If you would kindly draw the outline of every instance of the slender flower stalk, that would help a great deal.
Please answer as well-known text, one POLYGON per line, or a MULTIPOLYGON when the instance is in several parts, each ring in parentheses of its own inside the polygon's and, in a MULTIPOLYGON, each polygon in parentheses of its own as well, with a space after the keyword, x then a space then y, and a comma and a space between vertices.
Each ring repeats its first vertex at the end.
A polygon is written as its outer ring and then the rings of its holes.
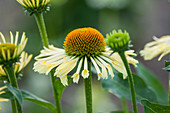
MULTIPOLYGON (((43 14, 38 13, 36 14, 35 15, 35 16, 37 23, 41 36, 44 47, 49 48, 48 43, 48 38, 46 29, 45 24, 43 17, 43 14)), ((60 102, 60 100, 58 98, 58 94, 56 86, 54 85, 55 83, 55 79, 56 79, 53 72, 51 72, 51 79, 53 90, 54 95, 52 96, 54 96, 56 108, 58 113, 62 113, 60 102)))
POLYGON ((126 103, 126 99, 123 97, 121 97, 121 100, 123 108, 124 113, 128 113, 128 108, 126 103))
MULTIPOLYGON (((169 71, 168 80, 169 78, 168 84, 169 82, 168 93, 168 105, 170 105, 170 73, 169 71)), ((169 57, 169 62, 170 60, 170 55, 169 57)))
POLYGON ((128 61, 125 54, 125 51, 129 49, 129 45, 130 37, 129 35, 125 30, 123 34, 122 30, 118 30, 118 32, 115 31, 115 30, 111 33, 106 35, 107 37, 107 44, 111 47, 113 51, 118 52, 118 53, 122 60, 126 70, 128 77, 128 79, 131 91, 131 95, 133 107, 133 112, 136 113, 137 113, 136 97, 135 94, 134 82, 133 78, 129 65, 128 61))
POLYGON ((12 113, 17 113, 17 109, 16 100, 15 99, 11 99, 10 101, 11 103, 12 113))
POLYGON ((121 57, 126 69, 128 76, 128 78, 131 90, 131 94, 133 106, 133 109, 134 113, 137 113, 136 99, 134 86, 134 82, 132 74, 130 69, 129 64, 124 53, 124 50, 123 52, 119 52, 120 57, 121 57))
POLYGON ((54 83, 55 83, 55 81, 54 70, 51 70, 50 74, 51 72, 51 79, 52 83, 53 91, 54 98, 57 110, 57 113, 62 113, 60 100, 58 95, 56 94, 58 93, 54 83))
MULTIPOLYGON (((49 11, 49 4, 50 0, 17 0, 25 9, 27 13, 31 14, 29 15, 34 15, 35 18, 37 23, 43 44, 44 47, 49 48, 48 43, 49 45, 48 38, 48 37, 45 24, 43 16, 43 12, 45 12, 49 11)), ((54 97, 56 108, 58 113, 61 113, 62 112, 59 98, 58 99, 58 94, 57 89, 55 85, 55 81, 56 77, 54 75, 54 71, 51 71, 51 79, 53 90, 54 97)))
POLYGON ((35 14, 34 14, 37 24, 38 25, 41 36, 42 40, 44 46, 48 48, 48 38, 46 29, 44 19, 43 17, 43 13, 37 13, 35 14))
MULTIPOLYGON (((10 82, 13 87, 18 88, 17 80, 16 77, 13 64, 9 65, 4 65, 4 69, 6 73, 8 76, 10 82)), ((16 107, 15 104, 16 102, 17 108, 18 113, 22 113, 22 108, 18 101, 17 102, 16 97, 13 102, 13 100, 11 101, 13 113, 17 112, 15 110, 16 107)))
POLYGON ((85 89, 86 101, 86 109, 87 113, 92 113, 92 91, 91 78, 91 62, 88 61, 88 65, 89 77, 85 79, 84 80, 85 89))
POLYGON ((17 113, 16 101, 13 99, 11 99, 11 101, 12 113, 17 113))
MULTIPOLYGON (((43 14, 37 13, 39 14, 35 14, 36 22, 37 20, 37 25, 38 25, 42 40, 44 47, 49 48, 48 43, 48 39, 46 30, 45 23, 43 18, 43 14)), ((54 85, 55 83, 55 79, 56 79, 53 72, 51 72, 51 78, 53 90, 54 97, 56 108, 58 113, 62 113, 60 101, 58 97, 58 94, 56 86, 54 85)))
POLYGON ((168 105, 170 105, 170 72, 168 77, 169 79, 168 84, 169 82, 168 93, 168 105))

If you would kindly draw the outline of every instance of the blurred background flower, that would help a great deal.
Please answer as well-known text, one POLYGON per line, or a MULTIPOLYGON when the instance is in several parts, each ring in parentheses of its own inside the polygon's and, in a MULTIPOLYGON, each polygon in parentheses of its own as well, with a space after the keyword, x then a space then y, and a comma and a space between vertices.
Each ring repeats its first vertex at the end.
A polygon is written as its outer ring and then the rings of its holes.
MULTIPOLYGON (((51 11, 44 15, 48 33, 49 37, 50 44, 62 48, 63 43, 66 36, 70 31, 79 27, 87 27, 87 26, 95 28, 102 32, 103 35, 110 32, 114 29, 126 29, 130 34, 132 41, 133 46, 134 44, 133 50, 138 52, 143 48, 146 43, 152 41, 153 36, 159 37, 170 34, 169 30, 170 28, 170 16, 168 11, 170 10, 170 3, 166 0, 51 0, 51 11)), ((37 56, 42 48, 41 40, 37 26, 33 16, 25 16, 23 8, 17 1, 13 0, 1 0, 0 3, 0 30, 5 36, 9 34, 8 31, 16 32, 14 31, 26 32, 27 36, 29 39, 25 50, 30 54, 34 54, 34 57, 37 56)), ((27 90, 32 93, 47 100, 52 101, 52 91, 49 76, 43 76, 36 73, 32 70, 34 60, 31 65, 31 62, 24 70, 24 76, 19 83, 20 88, 27 90)), ((72 113, 77 112, 84 113, 85 111, 84 99, 83 82, 81 78, 79 84, 80 85, 73 84, 66 89, 63 95, 62 100, 63 113, 72 113)), ((121 109, 121 104, 119 99, 112 95, 102 90, 100 82, 95 80, 98 78, 94 76, 93 80, 94 104, 94 108, 95 112, 100 112, 104 111, 106 113, 114 109, 121 109)), ((143 62, 146 66, 154 72, 161 81, 167 90, 168 82, 168 73, 161 68, 164 67, 164 60, 167 59, 168 61, 168 56, 163 57, 159 63, 157 60, 158 58, 148 61, 144 61, 143 58, 138 55, 138 59, 143 62)), ((49 111, 33 103, 24 100, 24 113, 39 113, 37 112, 45 113, 49 113, 49 111)), ((4 113, 11 113, 9 108, 10 102, 0 103, 0 106, 3 108, 1 112, 4 113)), ((139 113, 144 111, 141 110, 139 113)))
POLYGON ((145 60, 150 60, 159 55, 161 56, 159 57, 158 61, 160 61, 162 57, 170 53, 170 37, 169 35, 167 36, 162 36, 161 38, 153 37, 154 41, 150 42, 149 42, 145 45, 143 50, 140 51, 141 56, 143 56, 145 60))

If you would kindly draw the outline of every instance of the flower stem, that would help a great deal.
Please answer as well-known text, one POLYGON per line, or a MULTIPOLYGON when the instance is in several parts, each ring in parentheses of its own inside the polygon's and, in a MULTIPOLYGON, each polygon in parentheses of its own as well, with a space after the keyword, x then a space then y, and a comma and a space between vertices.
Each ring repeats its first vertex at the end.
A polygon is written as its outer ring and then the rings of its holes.
MULTIPOLYGON (((15 74, 13 65, 8 65, 4 66, 5 71, 8 76, 10 83, 13 87, 18 88, 17 80, 16 79, 16 75, 15 74)), ((18 101, 17 102, 16 98, 13 100, 11 100, 12 108, 13 113, 16 113, 16 106, 17 104, 17 109, 18 113, 22 113, 22 108, 18 101)))
POLYGON ((125 55, 124 51, 120 51, 122 52, 119 52, 119 54, 125 66, 128 76, 129 83, 131 90, 131 94, 133 106, 133 112, 136 113, 137 113, 136 97, 135 95, 134 82, 132 74, 127 60, 125 55))
MULTIPOLYGON (((168 84, 169 82, 168 93, 168 105, 170 105, 170 71, 168 77, 169 79, 168 84)), ((170 55, 169 58, 170 60, 170 55)))
MULTIPOLYGON (((36 21, 40 32, 43 44, 45 47, 49 48, 48 43, 49 45, 47 33, 44 20, 43 18, 43 14, 38 13, 36 14, 35 15, 36 21)), ((58 113, 62 113, 60 102, 60 99, 58 97, 57 86, 56 88, 55 83, 54 70, 53 70, 49 73, 51 73, 51 78, 53 90, 54 97, 56 106, 56 112, 58 113)))
POLYGON ((13 113, 17 113, 16 104, 14 99, 11 99, 12 112, 13 113))
POLYGON ((121 97, 121 100, 123 108, 124 113, 128 113, 128 109, 125 98, 123 97, 121 97))
POLYGON ((51 78, 53 89, 53 93, 55 101, 57 112, 58 113, 62 113, 60 101, 57 90, 54 83, 55 83, 54 68, 51 72, 51 78))
POLYGON ((38 27, 41 35, 42 41, 44 46, 48 48, 48 41, 46 29, 44 20, 43 15, 43 13, 36 13, 35 16, 38 27))
POLYGON ((92 92, 91 79, 91 63, 89 60, 88 63, 89 77, 85 79, 84 78, 85 89, 86 103, 86 108, 87 112, 85 113, 92 113, 92 92))
POLYGON ((169 73, 169 80, 168 84, 169 82, 168 94, 168 105, 170 105, 170 71, 169 73))

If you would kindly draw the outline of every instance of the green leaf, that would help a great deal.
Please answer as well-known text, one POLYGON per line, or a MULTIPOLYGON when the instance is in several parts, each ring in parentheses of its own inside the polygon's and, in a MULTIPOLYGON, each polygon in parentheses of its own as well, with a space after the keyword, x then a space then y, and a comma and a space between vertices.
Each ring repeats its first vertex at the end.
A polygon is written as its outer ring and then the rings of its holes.
MULTIPOLYGON (((55 87, 58 94, 59 100, 61 100, 61 97, 63 92, 67 86, 65 86, 61 83, 60 79, 57 79, 55 82, 55 87)), ((68 80, 68 84, 69 86, 72 82, 72 79, 69 75, 68 80)))
POLYGON ((170 65, 170 61, 165 61, 165 67, 169 66, 170 65))
MULTIPOLYGON (((113 94, 120 98, 123 97, 128 99, 131 100, 131 96, 130 89, 128 81, 128 79, 123 79, 122 74, 118 73, 120 74, 116 75, 113 79, 110 78, 106 80, 102 80, 102 84, 103 88, 107 90, 113 94)), ((145 82, 138 76, 134 74, 133 75, 135 87, 136 97, 136 99, 139 104, 143 99, 147 99, 153 102, 157 102, 157 100, 156 96, 152 90, 148 88, 145 82)))
POLYGON ((16 87, 11 86, 9 83, 5 83, 5 85, 6 85, 8 89, 18 101, 21 106, 22 104, 22 94, 20 90, 15 88, 16 87))
MULTIPOLYGON (((36 96, 26 91, 20 90, 20 91, 22 94, 22 98, 26 100, 28 100, 37 104, 50 110, 55 113, 56 111, 55 107, 54 107, 52 103, 51 105, 51 103, 36 96)), ((7 90, 3 90, 6 92, 2 94, 0 96, 2 98, 10 99, 14 99, 14 95, 9 91, 7 90)))
POLYGON ((168 101, 168 97, 164 88, 160 81, 156 78, 154 74, 151 72, 145 67, 141 64, 139 64, 137 68, 137 72, 140 77, 145 81, 149 88, 153 90, 157 97, 158 101, 159 102, 163 104, 167 104, 168 103, 167 99, 168 101))
POLYGON ((165 70, 169 72, 170 72, 170 61, 165 61, 165 68, 162 68, 165 70))
POLYGON ((152 111, 152 112, 149 112, 150 113, 154 112, 152 113, 170 113, 170 106, 167 106, 158 104, 152 103, 147 100, 141 100, 141 103, 146 107, 152 111))
POLYGON ((147 113, 155 113, 153 111, 148 108, 144 106, 144 112, 147 113))
POLYGON ((164 68, 163 69, 169 72, 170 72, 170 65, 164 68))
MULTIPOLYGON (((109 113, 126 113, 123 111, 112 111, 109 113)), ((129 111, 128 113, 133 113, 129 111)))
POLYGON ((54 105, 49 102, 38 97, 26 91, 22 91, 24 90, 21 91, 24 99, 27 100, 28 100, 37 104, 50 110, 55 113, 56 111, 55 107, 54 106, 54 105))

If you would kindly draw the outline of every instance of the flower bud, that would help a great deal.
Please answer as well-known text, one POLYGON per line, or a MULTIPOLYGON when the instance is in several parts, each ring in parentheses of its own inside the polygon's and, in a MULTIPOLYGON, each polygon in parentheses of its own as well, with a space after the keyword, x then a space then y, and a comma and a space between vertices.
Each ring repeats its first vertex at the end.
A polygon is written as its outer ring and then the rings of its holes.
POLYGON ((29 13, 31 15, 35 13, 40 13, 44 12, 49 11, 50 8, 49 5, 50 0, 17 0, 25 9, 26 14, 29 13))
POLYGON ((125 30, 123 34, 122 30, 118 30, 118 32, 115 30, 113 30, 110 34, 106 34, 106 41, 107 45, 113 49, 113 50, 119 52, 117 51, 121 51, 124 50, 122 51, 128 50, 128 46, 130 38, 129 33, 126 31, 125 30))

